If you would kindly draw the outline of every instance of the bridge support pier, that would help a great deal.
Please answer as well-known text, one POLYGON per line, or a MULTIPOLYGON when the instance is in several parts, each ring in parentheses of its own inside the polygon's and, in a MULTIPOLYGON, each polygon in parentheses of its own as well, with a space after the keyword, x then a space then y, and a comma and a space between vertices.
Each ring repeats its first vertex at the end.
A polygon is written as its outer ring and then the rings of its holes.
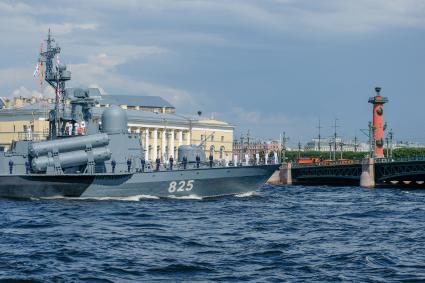
POLYGON ((290 162, 282 164, 280 172, 280 176, 281 182, 283 184, 289 185, 292 185, 292 163, 290 162))
POLYGON ((374 158, 367 158, 362 160, 362 172, 360 178, 360 186, 366 188, 374 188, 375 186, 375 162, 374 158))

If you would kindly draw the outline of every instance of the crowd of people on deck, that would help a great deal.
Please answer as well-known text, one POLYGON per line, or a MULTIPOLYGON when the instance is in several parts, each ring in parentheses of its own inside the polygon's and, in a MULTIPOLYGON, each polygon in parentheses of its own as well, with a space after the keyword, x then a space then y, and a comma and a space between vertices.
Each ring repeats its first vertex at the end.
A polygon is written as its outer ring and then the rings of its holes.
MULTIPOLYGON (((140 160, 140 167, 136 171, 145 172, 148 168, 150 172, 152 168, 151 169, 149 162, 146 162, 145 158, 142 157, 140 160)), ((163 164, 164 169, 172 171, 175 167, 175 161, 172 155, 168 160, 168 164, 163 164)), ((183 156, 182 160, 179 165, 180 165, 179 169, 187 170, 188 166, 188 161, 187 156, 183 156)), ((154 171, 161 171, 161 160, 158 156, 155 161, 155 167, 154 171)), ((131 173, 133 163, 132 158, 128 158, 126 162, 127 168, 127 172, 131 173)), ((201 159, 199 155, 196 155, 195 162, 195 168, 201 168, 201 159)), ((208 164, 210 168, 214 167, 214 158, 211 154, 208 159, 209 160, 208 164)), ((116 160, 112 160, 111 165, 112 173, 115 173, 115 171, 117 164, 116 160)))

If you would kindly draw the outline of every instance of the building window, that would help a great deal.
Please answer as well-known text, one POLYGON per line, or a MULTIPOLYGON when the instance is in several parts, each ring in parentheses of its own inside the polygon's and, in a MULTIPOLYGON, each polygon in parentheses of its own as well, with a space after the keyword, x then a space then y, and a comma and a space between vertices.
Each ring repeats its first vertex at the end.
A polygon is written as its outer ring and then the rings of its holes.
POLYGON ((204 135, 201 135, 201 142, 204 141, 204 135))
POLYGON ((211 140, 213 143, 214 139, 214 135, 211 135, 211 140))
POLYGON ((210 148, 210 154, 213 155, 214 155, 215 149, 216 148, 212 145, 210 148))
POLYGON ((224 142, 224 136, 221 136, 221 142, 224 142))

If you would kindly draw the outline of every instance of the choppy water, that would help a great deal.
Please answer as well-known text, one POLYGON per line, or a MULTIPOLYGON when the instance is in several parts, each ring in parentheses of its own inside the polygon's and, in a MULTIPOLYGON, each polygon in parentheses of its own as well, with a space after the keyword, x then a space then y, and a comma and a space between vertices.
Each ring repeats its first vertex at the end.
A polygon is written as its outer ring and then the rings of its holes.
POLYGON ((72 282, 197 281, 267 281, 271 282, 292 281, 349 281, 358 282, 425 281, 425 191, 405 191, 398 189, 365 190, 360 188, 310 187, 267 187, 263 188, 258 195, 252 195, 201 200, 196 198, 186 200, 164 199, 132 198, 120 200, 66 200, 62 199, 17 201, 13 200, 0 200, 0 279, 24 279, 43 282, 72 282))

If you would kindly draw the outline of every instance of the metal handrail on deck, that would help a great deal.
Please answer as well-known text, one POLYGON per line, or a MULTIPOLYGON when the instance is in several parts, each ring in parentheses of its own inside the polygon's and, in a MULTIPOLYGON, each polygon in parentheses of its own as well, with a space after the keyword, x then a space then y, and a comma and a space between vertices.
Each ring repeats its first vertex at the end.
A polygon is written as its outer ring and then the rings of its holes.
POLYGON ((35 141, 39 141, 46 140, 48 136, 48 132, 47 131, 39 132, 6 132, 2 131, 4 132, 0 132, 0 138, 5 135, 10 136, 12 136, 12 139, 20 140, 35 141))

